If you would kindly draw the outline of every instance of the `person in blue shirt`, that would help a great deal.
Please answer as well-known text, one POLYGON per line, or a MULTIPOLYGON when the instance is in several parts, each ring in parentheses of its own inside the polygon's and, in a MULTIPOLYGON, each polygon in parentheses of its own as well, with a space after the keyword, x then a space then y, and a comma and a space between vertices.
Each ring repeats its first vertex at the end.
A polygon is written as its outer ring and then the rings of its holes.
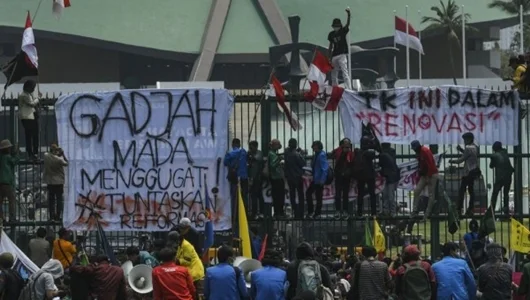
POLYGON ((218 264, 215 266, 207 268, 204 283, 204 296, 206 300, 217 300, 250 299, 243 274, 239 269, 237 269, 230 264, 230 260, 234 255, 232 248, 228 246, 221 246, 217 252, 218 264))
POLYGON ((237 184, 239 183, 241 188, 241 192, 243 199, 244 203, 248 206, 247 200, 248 190, 248 158, 247 151, 241 147, 241 141, 235 137, 232 141, 232 150, 226 153, 224 160, 224 166, 228 168, 228 173, 227 178, 230 184, 230 190, 233 203, 237 203, 237 184))
POLYGON ((466 261, 457 257, 457 253, 459 246, 451 241, 443 245, 443 254, 444 256, 442 260, 432 265, 437 283, 437 295, 438 299, 465 300, 472 300, 476 299, 476 294, 477 290, 475 280, 471 271, 466 261))
POLYGON ((479 239, 479 235, 478 233, 479 229, 479 225, 477 220, 474 219, 469 222, 469 228, 470 232, 466 233, 463 238, 466 245, 467 251, 471 252, 472 246, 472 242, 479 239))
POLYGON ((257 270, 251 273, 251 284, 250 295, 253 300, 271 300, 269 299, 281 300, 285 300, 285 294, 286 272, 279 268, 283 260, 282 255, 277 251, 273 249, 269 249, 265 251, 262 261, 263 268, 257 270))
POLYGON ((314 154, 312 161, 312 174, 313 176, 311 184, 306 192, 306 198, 308 210, 308 218, 318 218, 321 214, 323 199, 323 193, 324 185, 326 181, 328 175, 329 165, 327 159, 327 154, 323 149, 323 145, 321 141, 313 141, 312 147, 314 154), (313 200, 313 193, 315 194, 316 200, 316 208, 314 211, 313 200))

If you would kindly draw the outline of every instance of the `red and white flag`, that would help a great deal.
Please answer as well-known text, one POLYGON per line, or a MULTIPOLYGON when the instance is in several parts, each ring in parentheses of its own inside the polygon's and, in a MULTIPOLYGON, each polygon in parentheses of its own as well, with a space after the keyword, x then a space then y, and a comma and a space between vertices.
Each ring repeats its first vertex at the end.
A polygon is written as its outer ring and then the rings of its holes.
POLYGON ((326 79, 327 75, 333 68, 328 58, 319 51, 316 51, 314 58, 310 66, 307 78, 308 82, 309 80, 310 90, 304 94, 305 100, 311 102, 318 97, 319 92, 322 92, 325 87, 326 83, 326 79))
POLYGON ((325 86, 322 93, 319 93, 318 97, 312 101, 312 105, 318 109, 326 111, 336 111, 341 100, 344 92, 344 88, 337 86, 325 86))
POLYGON ((71 6, 70 1, 71 0, 53 0, 53 4, 52 11, 55 17, 59 20, 62 15, 63 9, 71 6))
POLYGON ((32 23, 29 11, 27 15, 25 27, 23 34, 22 44, 21 49, 26 55, 26 60, 38 70, 38 58, 34 35, 32 27, 32 23))
POLYGON ((297 117, 295 113, 290 111, 286 104, 285 97, 285 92, 281 83, 274 75, 271 78, 271 83, 275 92, 275 97, 279 106, 285 115, 289 123, 294 131, 299 130, 303 128, 297 117))
MULTIPOLYGON (((395 43, 400 44, 406 46, 407 44, 407 21, 399 17, 395 16, 395 43)), ((408 23, 408 30, 409 48, 417 50, 419 53, 424 54, 423 47, 417 33, 410 23, 408 23)))

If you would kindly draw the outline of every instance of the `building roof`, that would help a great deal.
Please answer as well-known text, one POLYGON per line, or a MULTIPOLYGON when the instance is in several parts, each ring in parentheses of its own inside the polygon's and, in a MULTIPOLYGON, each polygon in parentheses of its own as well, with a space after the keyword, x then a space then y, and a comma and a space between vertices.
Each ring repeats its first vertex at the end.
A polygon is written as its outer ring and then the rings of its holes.
MULTIPOLYGON (((204 33, 207 26, 212 4, 215 0, 158 0, 154 1, 136 0, 118 1, 96 0, 72 0, 72 6, 66 9, 61 19, 56 21, 51 12, 51 2, 44 1, 34 23, 34 29, 56 33, 85 37, 134 46, 181 53, 200 53, 204 33)), ((295 0, 266 0, 275 1, 285 21, 289 15, 297 15, 301 16, 300 33, 300 40, 320 45, 327 46, 326 38, 332 19, 336 17, 345 18, 344 8, 350 6, 352 11, 351 42, 367 41, 392 36, 394 31, 394 9, 400 17, 405 17, 405 4, 409 4, 409 20, 417 30, 421 29, 418 9, 426 15, 433 15, 430 6, 439 5, 439 0, 295 0)), ((268 47, 275 44, 275 38, 269 22, 260 9, 259 0, 232 0, 217 51, 222 54, 245 53, 268 53, 268 47)), ((34 13, 39 1, 23 0, 0 1, 0 27, 23 27, 27 9, 34 13)), ((496 9, 488 9, 489 0, 457 0, 458 4, 464 4, 467 12, 471 14, 472 23, 500 20, 510 17, 496 9)))

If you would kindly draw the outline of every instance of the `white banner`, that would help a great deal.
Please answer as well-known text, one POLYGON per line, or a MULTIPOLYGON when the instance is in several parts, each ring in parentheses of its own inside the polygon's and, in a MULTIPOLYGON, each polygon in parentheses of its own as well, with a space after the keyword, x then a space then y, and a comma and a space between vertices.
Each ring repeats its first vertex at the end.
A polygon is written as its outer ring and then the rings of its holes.
POLYGON ((207 213, 205 209, 205 183, 211 189, 207 193, 211 203, 211 215, 215 230, 231 229, 231 211, 229 186, 225 178, 226 171, 221 162, 227 148, 228 122, 233 104, 233 98, 226 89, 175 89, 171 90, 133 90, 87 94, 74 94, 59 97, 55 108, 56 112, 59 142, 69 162, 67 183, 68 187, 64 209, 64 226, 74 230, 92 230, 96 228, 96 217, 100 215, 100 222, 104 230, 115 231, 165 231, 178 224, 181 218, 188 216, 197 230, 203 230, 207 213))
POLYGON ((456 86, 441 86, 439 87, 415 87, 373 91, 358 92, 345 90, 340 105, 343 128, 346 136, 356 143, 361 140, 361 123, 372 123, 380 141, 396 144, 409 144, 412 140, 417 140, 424 144, 462 144, 462 133, 472 132, 478 145, 492 145, 495 141, 499 141, 506 145, 518 145, 519 97, 517 91, 495 91, 456 86))
POLYGON ((5 232, 6 231, 1 230, 0 247, 0 253, 9 252, 14 256, 15 260, 14 264, 12 269, 17 271, 23 279, 27 279, 33 274, 39 271, 39 267, 29 258, 16 246, 5 232))
MULTIPOLYGON (((400 172, 400 180, 398 184, 398 188, 403 190, 410 191, 414 190, 416 185, 419 180, 418 165, 417 159, 397 165, 399 166, 400 172)), ((323 204, 333 204, 335 197, 335 184, 334 180, 331 184, 324 187, 323 200, 323 204)), ((312 179, 311 170, 310 168, 305 168, 305 174, 303 177, 304 191, 306 191, 311 183, 312 179)), ((264 185, 264 197, 265 203, 272 203, 270 183, 267 181, 264 185)), ((385 179, 378 173, 376 180, 376 193, 381 193, 384 187, 385 179)), ((349 196, 350 202, 355 200, 357 197, 357 190, 356 181, 352 179, 352 185, 350 189, 349 196)), ((286 198, 286 203, 290 203, 289 196, 289 189, 286 182, 285 192, 286 198)), ((443 154, 436 154, 435 159, 439 167, 440 165, 443 154)))

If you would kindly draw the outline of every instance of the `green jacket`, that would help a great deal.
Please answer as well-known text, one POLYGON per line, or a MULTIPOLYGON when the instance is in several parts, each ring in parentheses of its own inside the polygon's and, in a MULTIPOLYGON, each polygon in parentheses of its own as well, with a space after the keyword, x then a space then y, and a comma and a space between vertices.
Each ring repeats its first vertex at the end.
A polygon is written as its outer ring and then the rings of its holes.
POLYGON ((0 154, 0 184, 6 184, 14 186, 15 184, 15 167, 19 160, 19 156, 18 154, 14 155, 6 154, 0 154))
POLYGON ((495 168, 495 181, 497 182, 505 179, 511 177, 514 171, 507 152, 505 149, 499 151, 492 154, 490 164, 490 168, 495 168))
POLYGON ((269 169, 270 179, 283 179, 283 169, 280 163, 281 161, 280 157, 277 153, 273 151, 269 151, 268 155, 268 159, 269 169))

